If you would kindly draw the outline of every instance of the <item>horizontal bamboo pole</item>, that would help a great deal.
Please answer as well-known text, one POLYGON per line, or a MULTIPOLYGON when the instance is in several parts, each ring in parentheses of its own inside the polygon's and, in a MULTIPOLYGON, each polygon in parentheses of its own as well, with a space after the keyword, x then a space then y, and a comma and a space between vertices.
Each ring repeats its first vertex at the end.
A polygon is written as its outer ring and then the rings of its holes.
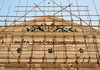
MULTIPOLYGON (((47 24, 45 25, 45 24, 44 25, 41 25, 44 22, 40 20, 36 21, 36 22, 41 22, 41 24, 39 25, 38 24, 17 24, 17 25, 12 25, 12 26, 9 26, 9 25, 3 25, 3 24, 1 25, 2 27, 25 27, 26 26, 26 27, 29 27, 29 26, 32 27, 32 26, 40 26, 40 27, 51 27, 51 26, 54 26, 54 27, 63 27, 64 28, 65 26, 68 26, 71 27, 71 25, 68 24, 51 25, 50 24, 48 25, 47 24)), ((80 24, 73 24, 74 27, 79 27, 79 26, 82 26, 82 27, 97 27, 98 25, 89 25, 88 26, 83 24, 83 25, 80 25, 80 24)), ((26 21, 24 22, 25 23, 25 22, 34 22, 34 21, 26 21)), ((58 22, 63 22, 63 21, 58 21, 58 22)), ((9 22, 10 20, 6 21, 9 22)), ((49 20, 47 22, 50 22, 49 20)), ((68 23, 71 23, 68 21, 68 23)), ((0 20, 1 22, 2 20, 0 20)), ((18 22, 20 22, 19 20, 18 22)), ((14 22, 12 21, 12 22, 14 22)), ((51 21, 52 22, 52 21, 51 21)), ((33 28, 34 28, 34 27, 33 28)))
MULTIPOLYGON (((14 6, 17 7, 37 7, 35 6, 14 6)), ((38 6, 41 7, 60 7, 58 6, 38 6)), ((72 7, 90 7, 88 6, 69 6, 72 7)), ((60 6, 63 7, 67 7, 65 6, 60 6)))
MULTIPOLYGON (((43 62, 30 62, 32 63, 28 62, 19 62, 22 64, 43 64, 43 62)), ((54 62, 46 62, 44 63, 50 64, 54 64, 54 62)), ((55 62, 59 64, 64 64, 66 62, 55 62)), ((85 63, 80 62, 77 63, 84 64, 90 64, 86 62, 83 62, 85 63)), ((75 63, 76 65, 76 62, 68 62, 66 63, 71 64, 75 63)), ((0 64, 6 64, 6 63, 7 62, 0 62, 0 64)), ((91 64, 97 64, 97 62, 91 62, 91 64)), ((18 64, 18 62, 11 62, 10 65, 12 63, 13 64, 14 63, 18 64)), ((8 65, 10 63, 7 63, 8 65)), ((16 66, 16 65, 15 64, 15 66, 16 66)))
MULTIPOLYGON (((36 20, 30 21, 18 20, 20 21, 14 20, 6 20, 6 22, 17 22, 15 23, 20 22, 44 22, 43 20, 36 20)), ((55 22, 67 22, 64 20, 65 21, 61 20, 55 20, 55 22)), ((96 21, 94 22, 99 22, 99 18, 98 20, 94 19, 90 21, 92 22, 96 21)), ((54 22, 53 21, 53 20, 45 20, 45 22, 54 22)), ((0 22, 5 22, 5 20, 0 20, 0 22)), ((91 20, 86 20, 82 19, 85 21, 89 21, 91 20)), ((74 21, 81 21, 79 20, 73 20, 74 21)), ((37 17, 43 17, 41 16, 36 16, 37 17)), ((67 20, 67 21, 71 21, 71 20, 67 20)), ((32 16, 32 17, 36 17, 34 16, 32 16)), ((10 16, 13 17, 15 16, 10 16)), ((19 17, 21 16, 16 16, 19 17)), ((3 17, 2 15, 1 17, 3 17)))
MULTIPOLYGON (((76 69, 81 67, 82 68, 90 68, 88 69, 95 68, 99 68, 96 66, 72 66, 69 68, 76 68, 76 69)), ((30 67, 33 68, 66 68, 64 69, 68 68, 70 67, 63 67, 65 66, 61 67, 57 67, 59 66, 53 67, 49 67, 43 66, 45 67, 30 67)), ((1 66, 1 67, 14 68, 21 68, 23 67, 17 66, 1 66)), ((30 68, 25 66, 24 66, 24 68, 30 68)))
MULTIPOLYGON (((55 11, 55 12, 58 12, 59 10, 49 10, 49 11, 48 10, 42 10, 43 12, 54 12, 55 11)), ((27 11, 25 10, 14 11, 14 12, 28 12, 28 10, 27 11)), ((34 10, 30 12, 41 12, 40 10, 34 10)), ((90 10, 79 10, 79 11, 90 11, 90 10)), ((75 12, 78 11, 78 10, 71 10, 71 11, 75 12)), ((62 12, 66 12, 64 9, 62 12)), ((63 16, 65 16, 64 14, 63 16)), ((68 15, 69 17, 70 15, 68 15)), ((69 11, 70 11, 70 10, 69 11)), ((86 15, 87 16, 87 15, 86 15)), ((90 16, 91 16, 91 15, 90 16)))
MULTIPOLYGON (((53 51, 62 53, 60 52, 64 52, 65 54, 65 51, 68 53, 72 52, 70 53, 74 52, 73 53, 75 52, 79 52, 79 50, 60 50, 56 49, 58 50, 53 49, 55 50, 51 50, 53 51)), ((29 51, 34 51, 34 52, 38 51, 42 52, 40 51, 44 52, 42 51, 50 51, 48 50, 23 50, 22 50, 24 54, 25 52, 26 51, 31 52, 29 51)), ((96 52, 100 52, 99 50, 97 51, 91 51, 93 50, 89 51, 90 50, 83 52, 85 53, 90 52, 90 54, 94 54, 92 53, 96 54, 96 52)), ((1 50, 0 54, 2 55, 4 52, 5 54, 8 53, 8 50, 1 50)), ((15 50, 11 50, 14 52, 16 52, 16 48, 15 50)), ((47 47, 50 48, 54 48, 52 47, 47 47)), ((44 48, 43 46, 42 48, 44 48)), ((18 46, 18 48, 19 48, 19 47, 18 46)), ((28 48, 28 47, 27 46, 27 48, 28 48)), ((40 46, 40 48, 41 48, 41 47, 40 46)), ((58 53, 58 55, 59 55, 59 54, 58 53)), ((27 53, 27 52, 26 52, 26 53, 27 53)))
MULTIPOLYGON (((63 58, 60 57, 56 59, 60 60, 58 59, 76 59, 76 57, 68 57, 64 58, 63 56, 63 58)), ((31 60, 37 59, 38 60, 39 59, 44 59, 42 58, 38 57, 34 57, 30 59, 33 59, 31 60)), ((22 57, 19 59, 26 59, 27 60, 31 58, 29 57, 22 57)), ((81 57, 78 59, 85 59, 83 58, 88 59, 89 59, 89 57, 81 57)), ((53 58, 45 57, 47 58, 43 58, 46 59, 55 59, 57 57, 53 58)), ((10 61, 11 60, 16 58, 9 57, 10 61)), ((4 60, 8 58, 1 57, 3 58, 0 58, 1 59, 3 60, 4 58, 4 60)), ((99 57, 98 58, 90 57, 92 59, 98 59, 99 57)))

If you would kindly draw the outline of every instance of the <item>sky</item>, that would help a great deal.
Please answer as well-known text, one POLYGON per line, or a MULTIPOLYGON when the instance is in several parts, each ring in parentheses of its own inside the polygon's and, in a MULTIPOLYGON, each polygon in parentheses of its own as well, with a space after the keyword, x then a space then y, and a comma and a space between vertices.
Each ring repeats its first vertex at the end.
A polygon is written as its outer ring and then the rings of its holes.
MULTIPOLYGON (((18 10, 19 11, 30 10, 34 7, 27 7, 29 8, 23 7, 19 7, 21 8, 15 7, 19 5, 19 6, 27 6, 25 5, 30 6, 35 6, 39 4, 39 3, 43 1, 43 0, 4 0, 0 0, 0 16, 8 16, 6 15, 11 16, 16 16, 17 13, 17 16, 22 16, 26 13, 24 12, 17 12, 19 13, 15 12, 18 10), (19 1, 20 1, 20 5, 19 2, 19 1)), ((53 0, 53 1, 59 5, 68 6, 70 4, 73 4, 70 6, 78 6, 76 5, 81 6, 87 6, 89 7, 84 7, 79 8, 75 7, 75 8, 72 7, 71 9, 75 10, 78 9, 83 10, 87 10, 87 8, 88 8, 89 11, 87 12, 83 12, 81 13, 80 11, 80 15, 85 15, 83 14, 87 15, 86 14, 94 15, 98 15, 96 14, 100 15, 100 0, 53 0), (93 2, 93 1, 95 2, 95 7, 93 2), (98 12, 95 11, 97 10, 98 12), (68 2, 70 1, 70 3, 68 2), (95 8, 96 6, 96 10, 95 8)), ((19 18, 20 17, 14 18, 16 17, 0 17, 0 20, 14 20, 19 18)), ((57 6, 57 5, 53 3, 53 2, 49 0, 45 0, 45 5, 50 6, 57 6)), ((88 19, 92 19, 95 20, 93 19, 97 20, 100 19, 100 17, 96 16, 91 16, 90 18, 88 17, 80 17, 85 20, 88 18, 88 19)), ((31 12, 26 16, 30 15, 28 16, 33 15, 33 16, 36 15, 42 15, 40 16, 44 15, 42 12, 38 13, 35 13, 31 12)), ((60 10, 62 9, 59 7, 57 8, 45 8, 45 9, 49 10, 53 10, 54 9, 59 11, 60 10)), ((46 12, 45 15, 52 15, 55 13, 57 12, 54 12, 50 13, 46 12)), ((72 12, 73 14, 78 15, 79 15, 78 11, 76 12, 72 12)), ((41 10, 39 9, 44 10, 44 8, 40 8, 41 9, 37 8, 33 10, 41 10)), ((31 20, 35 18, 33 18, 28 18, 25 20, 31 20)), ((71 19, 67 17, 63 19, 69 20, 71 19)), ((38 6, 42 6, 43 5, 44 7, 44 1, 43 3, 38 6)), ((6 23, 1 23, 0 21, 0 25, 4 25, 6 23)), ((55 15, 61 15, 61 12, 60 12, 55 15)), ((69 15, 68 11, 67 13, 62 13, 68 15, 69 15)), ((96 23, 94 22, 92 23, 97 25, 98 23, 98 22, 96 23)), ((73 17, 73 19, 78 19, 74 17, 73 17)), ((24 18, 23 18, 19 20, 24 20, 24 18)), ((6 24, 11 24, 11 22, 10 22, 6 24)), ((67 11, 67 9, 69 10, 70 8, 66 8, 67 11)))

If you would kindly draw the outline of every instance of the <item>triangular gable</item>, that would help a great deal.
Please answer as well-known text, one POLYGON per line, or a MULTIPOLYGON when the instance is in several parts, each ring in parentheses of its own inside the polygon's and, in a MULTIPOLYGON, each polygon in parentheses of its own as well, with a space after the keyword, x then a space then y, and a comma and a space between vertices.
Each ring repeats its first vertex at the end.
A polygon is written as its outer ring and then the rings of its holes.
MULTIPOLYGON (((90 27, 84 27, 83 25, 79 26, 81 25, 70 21, 68 21, 60 18, 54 17, 56 16, 46 15, 48 16, 44 16, 33 20, 28 21, 15 25, 11 27, 3 28, 5 32, 6 31, 23 31, 21 30, 26 31, 27 31, 27 27, 29 30, 32 26, 37 25, 46 25, 44 24, 49 25, 51 25, 51 27, 53 23, 55 25, 53 26, 58 25, 60 27, 59 25, 66 25, 64 26, 68 28, 66 29, 73 28, 71 29, 70 30, 74 29, 73 30, 75 31, 76 28, 76 32, 84 30, 85 31, 92 31, 90 30, 94 31, 96 30, 90 27), (72 25, 73 25, 73 26, 72 27, 72 25)), ((72 32, 74 31, 71 31, 71 33, 72 32)), ((66 31, 65 30, 65 32, 66 32, 66 31)), ((68 31, 67 30, 67 32, 68 32, 68 31)), ((70 31, 69 31, 69 32, 70 32, 70 31)))

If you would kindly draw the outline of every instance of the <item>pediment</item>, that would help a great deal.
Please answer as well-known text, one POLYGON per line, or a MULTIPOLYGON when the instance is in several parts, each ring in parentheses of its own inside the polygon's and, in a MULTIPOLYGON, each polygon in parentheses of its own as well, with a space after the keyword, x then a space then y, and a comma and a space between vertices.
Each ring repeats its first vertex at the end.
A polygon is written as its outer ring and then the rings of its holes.
MULTIPOLYGON (((86 27, 82 25, 75 23, 74 22, 65 20, 54 16, 48 15, 47 16, 43 16, 39 18, 34 19, 29 21, 26 21, 22 23, 17 24, 13 26, 4 28, 4 31, 27 31, 27 28, 30 29, 33 27, 31 26, 35 26, 32 28, 35 28, 36 30, 37 26, 40 27, 44 28, 42 27, 46 25, 48 26, 46 27, 53 27, 51 28, 56 27, 56 28, 52 29, 51 30, 51 31, 56 30, 57 30, 57 28, 59 28, 58 31, 58 32, 61 31, 61 27, 63 31, 64 30, 68 30, 64 32, 74 32, 72 31, 78 32, 83 30, 84 31, 88 31, 89 32, 94 31, 95 33, 95 29, 92 28, 87 26, 86 27), (62 25, 64 26, 59 26, 62 25)), ((33 29, 32 31, 30 32, 34 31, 33 29)), ((38 29, 37 31, 39 31, 38 29)), ((47 29, 46 31, 48 31, 47 29)))

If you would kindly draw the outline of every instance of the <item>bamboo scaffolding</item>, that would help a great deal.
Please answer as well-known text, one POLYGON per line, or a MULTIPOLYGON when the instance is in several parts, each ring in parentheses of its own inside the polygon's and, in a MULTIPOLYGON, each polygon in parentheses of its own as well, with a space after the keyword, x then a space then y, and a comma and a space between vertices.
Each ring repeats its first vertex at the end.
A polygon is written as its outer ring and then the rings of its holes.
POLYGON ((34 69, 40 70, 38 69, 45 70, 50 70, 48 69, 55 70, 78 70, 82 70, 85 68, 91 70, 100 69, 100 44, 100 30, 99 28, 100 16, 98 13, 95 2, 93 1, 94 6, 96 11, 96 15, 90 15, 89 11, 88 6, 81 6, 78 4, 78 0, 76 0, 76 4, 74 7, 70 0, 68 0, 68 4, 70 5, 62 6, 62 3, 58 4, 53 0, 50 0, 46 6, 46 2, 48 1, 44 0, 38 4, 34 3, 35 6, 28 6, 29 0, 27 0, 26 5, 26 6, 19 5, 21 1, 19 0, 18 6, 14 6, 17 8, 15 16, 11 15, 9 15, 10 11, 10 7, 8 10, 8 12, 6 16, 4 15, 0 15, 0 18, 7 18, 5 19, 0 19, 0 23, 2 23, 0 32, 0 67, 4 67, 4 70, 7 70, 11 68, 13 69, 15 68, 18 70, 27 70, 25 69, 32 70, 36 70, 34 69), (39 27, 44 30, 42 31, 37 30, 35 31, 27 31, 26 29, 30 27, 35 27, 31 29, 34 29, 39 27), (64 27, 67 27, 67 29, 71 28, 74 29, 78 29, 75 31, 64 31, 64 27), (63 28, 62 31, 57 31, 56 27, 61 28, 63 28), (20 16, 18 14, 20 13, 24 13, 24 15, 20 16), (90 17, 98 17, 97 19, 93 19, 90 17), (14 19, 8 20, 8 18, 16 18, 14 19), (20 8, 25 8, 24 10, 20 10, 20 8), (81 14, 81 12, 85 12, 85 14, 81 14), (33 13, 32 15, 28 15, 29 13, 33 13), (26 21, 31 18, 33 18, 29 21, 26 21), (40 4, 42 4, 45 6, 40 6, 40 4), (87 19, 82 19, 82 17, 84 17, 87 19), (24 22, 19 24, 18 25, 19 22, 24 22), (80 47, 82 50, 84 51, 80 51, 80 47), (8 23, 12 23, 10 24, 8 26, 8 23), (17 41, 18 41, 18 43, 14 42, 17 41), (19 49, 20 48, 19 52, 17 49, 19 49), (27 8, 31 8, 30 10, 27 8), (53 4, 53 6, 50 5, 53 4), (40 13, 42 14, 37 14, 40 13), (94 29, 97 28, 99 29, 94 29), (28 41, 27 43, 25 42, 28 41))

